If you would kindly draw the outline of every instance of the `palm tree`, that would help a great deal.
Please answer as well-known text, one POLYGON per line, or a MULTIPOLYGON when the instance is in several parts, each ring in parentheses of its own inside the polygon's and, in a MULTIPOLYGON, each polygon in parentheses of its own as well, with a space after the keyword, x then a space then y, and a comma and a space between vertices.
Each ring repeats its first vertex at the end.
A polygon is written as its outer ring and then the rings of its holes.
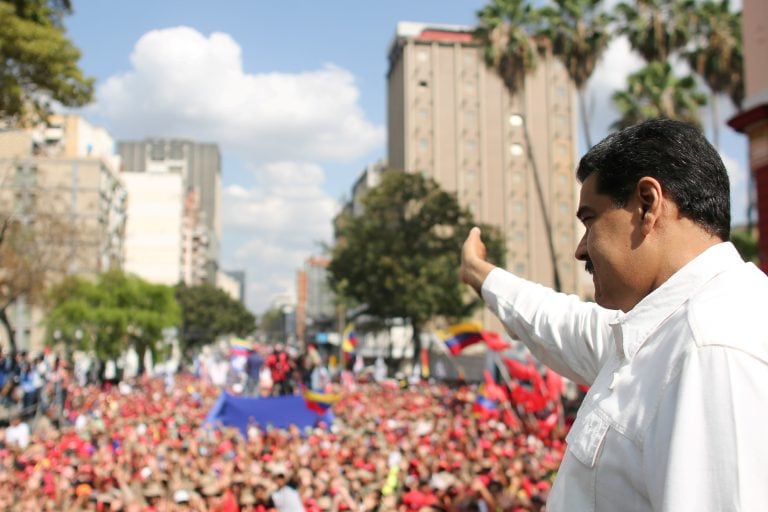
POLYGON ((545 7, 540 13, 547 23, 541 33, 551 42, 553 54, 561 60, 577 89, 586 145, 592 147, 585 98, 587 82, 593 73, 597 64, 612 38, 608 25, 612 20, 611 16, 601 9, 602 0, 554 0, 556 7, 545 7))
POLYGON ((695 78, 691 75, 681 78, 675 76, 669 62, 652 62, 644 68, 628 77, 628 86, 626 90, 615 92, 612 98, 622 117, 614 123, 612 128, 621 129, 651 118, 662 117, 676 119, 694 124, 700 125, 698 111, 700 107, 706 104, 706 96, 698 91, 695 78))
POLYGON ((538 58, 538 47, 532 36, 535 32, 534 28, 539 18, 537 11, 525 0, 493 0, 476 14, 480 22, 474 36, 482 43, 486 64, 496 70, 507 88, 513 93, 519 92, 523 87, 526 75, 536 70, 538 58))
POLYGON ((696 3, 692 0, 636 0, 631 4, 624 1, 616 6, 616 12, 619 23, 618 32, 627 36, 632 48, 639 52, 646 62, 667 61, 669 57, 686 45, 690 37, 693 18, 690 14, 696 3))
POLYGON ((714 1, 708 0, 697 8, 694 48, 687 52, 688 61, 692 69, 704 80, 711 92, 713 136, 715 147, 719 147, 719 110, 715 95, 728 94, 735 106, 740 109, 744 94, 743 69, 743 49, 741 29, 741 14, 731 12, 729 0, 714 1))
MULTIPOLYGON (((489 4, 478 12, 479 25, 474 35, 482 44, 486 64, 497 72, 511 94, 523 94, 526 76, 536 70, 539 53, 546 48, 536 42, 535 35, 541 32, 541 14, 526 0, 491 0, 489 4)), ((521 121, 536 190, 542 213, 553 271, 554 290, 561 290, 561 283, 554 243, 554 237, 541 184, 541 180, 533 152, 525 116, 521 116, 521 121)))

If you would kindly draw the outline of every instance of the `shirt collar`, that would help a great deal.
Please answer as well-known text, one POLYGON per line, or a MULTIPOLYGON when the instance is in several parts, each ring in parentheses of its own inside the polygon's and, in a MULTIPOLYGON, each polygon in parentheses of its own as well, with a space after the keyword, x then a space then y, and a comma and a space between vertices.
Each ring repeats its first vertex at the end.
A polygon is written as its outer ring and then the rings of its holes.
POLYGON ((734 246, 729 242, 723 242, 710 247, 685 265, 659 287, 641 300, 635 307, 625 314, 619 312, 611 324, 618 351, 625 359, 632 359, 641 346, 654 330, 698 290, 702 286, 723 271, 744 263, 734 246))

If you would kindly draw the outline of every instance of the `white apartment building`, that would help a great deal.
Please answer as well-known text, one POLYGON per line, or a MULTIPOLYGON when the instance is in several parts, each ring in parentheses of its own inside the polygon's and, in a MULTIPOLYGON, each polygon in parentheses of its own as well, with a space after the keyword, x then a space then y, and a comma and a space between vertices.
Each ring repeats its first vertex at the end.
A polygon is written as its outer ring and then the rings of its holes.
POLYGON ((182 267, 183 197, 182 178, 179 174, 124 172, 121 175, 128 192, 128 198, 125 243, 125 271, 136 275, 150 282, 172 286, 177 284, 183 276, 182 267))

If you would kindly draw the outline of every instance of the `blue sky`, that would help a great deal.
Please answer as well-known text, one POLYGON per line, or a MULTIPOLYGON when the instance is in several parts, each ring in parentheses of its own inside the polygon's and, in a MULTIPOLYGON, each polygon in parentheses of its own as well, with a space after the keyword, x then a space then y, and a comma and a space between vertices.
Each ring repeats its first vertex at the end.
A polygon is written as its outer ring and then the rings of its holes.
MULTIPOLYGON (((473 25, 483 0, 394 0, 366 2, 348 0, 272 2, 253 0, 204 1, 192 0, 130 1, 74 0, 75 13, 64 21, 69 35, 82 52, 81 67, 97 80, 96 102, 79 112, 93 123, 107 128, 115 139, 135 140, 153 136, 186 137, 202 142, 218 142, 223 154, 222 199, 223 242, 220 262, 224 269, 245 269, 247 277, 246 304, 256 313, 263 311, 277 298, 295 294, 295 274, 303 261, 331 239, 331 220, 364 166, 386 156, 386 91, 387 53, 399 21, 473 25)), ((618 40, 610 47, 591 83, 593 140, 603 137, 615 116, 608 100, 613 89, 622 86, 625 75, 641 66, 640 59, 630 53, 626 41, 618 40)), ((734 183, 734 218, 744 217, 746 140, 726 127, 721 130, 721 148, 734 183)), ((733 109, 725 101, 720 111, 726 120, 733 109)))

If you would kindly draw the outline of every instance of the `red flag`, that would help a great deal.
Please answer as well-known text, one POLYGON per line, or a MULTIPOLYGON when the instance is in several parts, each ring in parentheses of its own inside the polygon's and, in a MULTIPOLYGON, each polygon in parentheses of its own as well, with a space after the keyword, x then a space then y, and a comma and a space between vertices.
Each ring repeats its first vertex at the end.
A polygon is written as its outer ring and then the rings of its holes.
POLYGON ((563 381, 562 377, 551 369, 547 368, 546 372, 545 377, 546 386, 548 391, 548 398, 551 400, 559 400, 561 396, 563 389, 563 381))
POLYGON ((503 338, 497 333, 492 331, 484 330, 483 329, 482 334, 483 340, 488 348, 489 349, 497 352, 505 350, 510 347, 510 344, 503 340, 503 338))
POLYGON ((498 385, 494 380, 489 370, 484 370, 485 384, 485 391, 487 396, 497 401, 506 401, 508 398, 503 386, 498 385))
POLYGON ((536 371, 534 365, 525 364, 513 358, 502 358, 509 372, 512 379, 523 381, 533 381, 533 373, 536 371))

